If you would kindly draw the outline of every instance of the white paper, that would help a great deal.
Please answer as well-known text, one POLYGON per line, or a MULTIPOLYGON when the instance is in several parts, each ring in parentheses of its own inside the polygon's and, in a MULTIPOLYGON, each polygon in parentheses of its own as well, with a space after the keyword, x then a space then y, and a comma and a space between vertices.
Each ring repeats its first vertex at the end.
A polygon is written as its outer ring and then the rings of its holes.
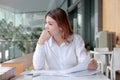
POLYGON ((35 77, 36 76, 41 76, 39 75, 45 76, 43 75, 48 76, 74 76, 74 77, 87 76, 92 75, 100 72, 101 71, 95 70, 86 70, 80 71, 69 73, 62 73, 58 71, 47 71, 43 70, 39 71, 31 70, 33 71, 28 71, 21 74, 24 75, 31 75, 35 77))
POLYGON ((96 74, 100 72, 101 71, 95 70, 85 70, 83 71, 82 71, 71 73, 66 74, 65 76, 72 76, 77 77, 84 76, 88 76, 96 74))

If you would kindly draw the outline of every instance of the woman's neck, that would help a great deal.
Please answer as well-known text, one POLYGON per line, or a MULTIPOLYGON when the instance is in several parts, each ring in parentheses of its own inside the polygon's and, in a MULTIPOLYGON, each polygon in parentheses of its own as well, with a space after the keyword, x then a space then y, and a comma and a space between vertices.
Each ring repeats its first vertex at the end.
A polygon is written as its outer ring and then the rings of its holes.
POLYGON ((53 37, 56 43, 60 46, 64 41, 64 38, 63 40, 61 36, 55 36, 53 37))

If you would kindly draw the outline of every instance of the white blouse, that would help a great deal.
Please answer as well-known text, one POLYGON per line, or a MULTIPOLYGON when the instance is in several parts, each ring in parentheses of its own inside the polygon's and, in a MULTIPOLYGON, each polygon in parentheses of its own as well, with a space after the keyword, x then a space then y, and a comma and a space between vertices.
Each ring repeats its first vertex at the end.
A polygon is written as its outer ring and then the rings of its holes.
POLYGON ((44 45, 37 44, 33 57, 33 61, 34 69, 37 70, 44 69, 44 68, 48 70, 63 70, 72 68, 80 64, 84 64, 82 63, 86 64, 84 65, 85 69, 87 68, 88 64, 88 63, 90 60, 90 56, 86 51, 85 47, 84 46, 84 42, 83 40, 79 35, 75 34, 71 36, 67 39, 71 41, 70 42, 69 44, 63 43, 59 46, 58 46, 52 37, 47 41, 46 41, 44 45))

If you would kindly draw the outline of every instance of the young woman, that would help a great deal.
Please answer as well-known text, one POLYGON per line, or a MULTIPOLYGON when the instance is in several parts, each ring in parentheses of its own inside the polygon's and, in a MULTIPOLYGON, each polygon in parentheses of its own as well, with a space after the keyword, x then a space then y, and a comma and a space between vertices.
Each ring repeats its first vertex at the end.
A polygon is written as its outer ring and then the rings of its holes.
POLYGON ((90 57, 89 53, 87 53, 85 48, 83 39, 79 36, 81 35, 74 34, 72 29, 71 28, 70 23, 68 17, 66 13, 63 9, 57 8, 48 12, 45 17, 45 30, 43 30, 42 34, 41 34, 39 39, 37 43, 33 58, 33 61, 34 69, 37 70, 45 69, 50 70, 69 70, 73 71, 73 72, 77 70, 77 71, 81 70, 79 68, 83 63, 84 65, 84 69, 97 69, 97 63, 94 59, 90 59, 90 57))

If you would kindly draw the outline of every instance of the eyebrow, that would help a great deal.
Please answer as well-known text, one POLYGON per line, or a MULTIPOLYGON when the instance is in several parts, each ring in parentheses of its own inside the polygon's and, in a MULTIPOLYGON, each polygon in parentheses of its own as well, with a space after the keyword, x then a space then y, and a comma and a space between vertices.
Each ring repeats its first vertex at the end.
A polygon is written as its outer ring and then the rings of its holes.
POLYGON ((52 21, 48 21, 48 23, 55 23, 52 21))

